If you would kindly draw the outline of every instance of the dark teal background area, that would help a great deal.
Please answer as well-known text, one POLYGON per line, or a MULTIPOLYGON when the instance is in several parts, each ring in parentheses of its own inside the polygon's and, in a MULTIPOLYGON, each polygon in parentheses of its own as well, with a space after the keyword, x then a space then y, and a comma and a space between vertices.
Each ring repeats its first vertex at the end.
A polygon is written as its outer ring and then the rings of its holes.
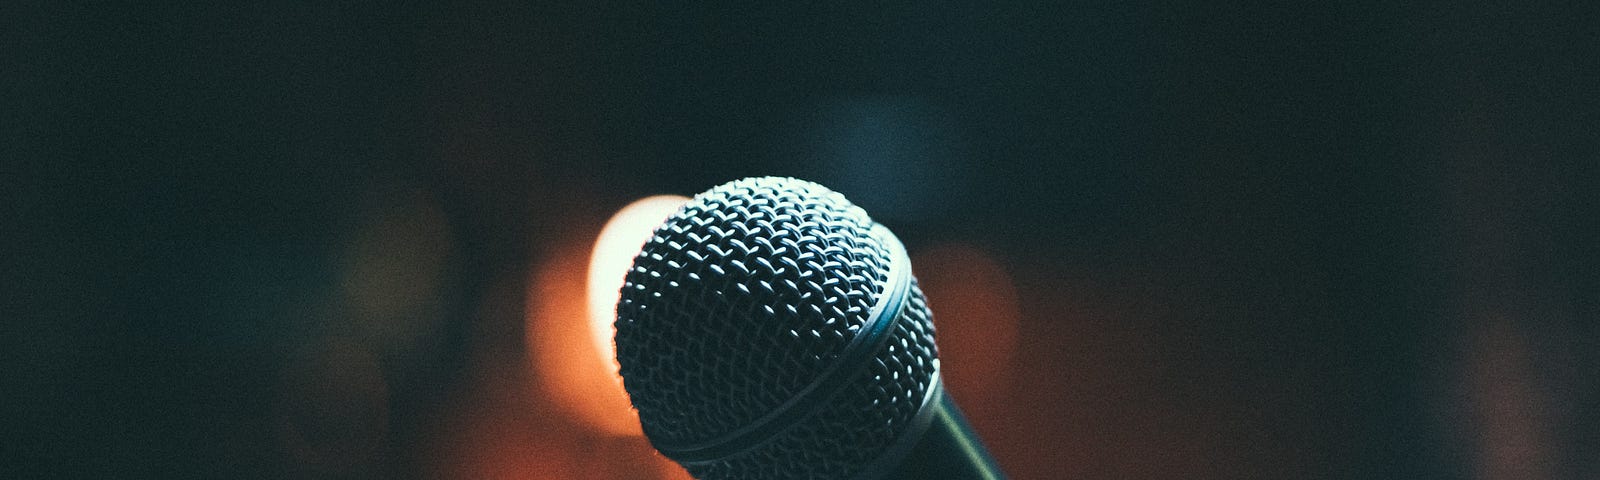
MULTIPOLYGON (((1485 447, 1498 441, 1465 399, 1473 334, 1508 324, 1522 341, 1543 440, 1539 467, 1556 479, 1600 476, 1596 317, 1600 317, 1596 223, 1600 162, 1600 18, 1575 3, 1149 3, 1139 2, 730 5, 344 4, 0 6, 0 401, 0 476, 15 478, 267 478, 307 476, 277 438, 279 377, 305 344, 343 327, 311 308, 339 292, 343 249, 353 229, 397 198, 427 197, 445 217, 454 247, 424 341, 376 347, 390 402, 381 463, 347 477, 423 477, 430 424, 464 378, 482 333, 520 329, 521 298, 496 317, 482 305, 520 287, 529 264, 552 251, 568 217, 601 218, 635 198, 658 193, 691 194, 744 175, 793 175, 833 186, 892 228, 913 248, 951 239, 981 244, 1015 268, 1029 352, 1047 352, 1073 332, 1050 327, 1061 285, 1093 284, 1094 302, 1129 306, 1152 336, 1152 377, 1127 379, 1179 404, 1177 416, 1217 427, 1215 467, 1203 472, 1151 471, 1132 455, 1101 455, 1086 464, 1051 456, 1050 440, 991 425, 998 460, 1019 479, 1069 472, 1095 478, 1484 478, 1485 447)), ((1062 438, 1160 442, 1193 426, 1117 428, 1138 410, 1086 410, 1112 419, 1087 426, 1047 407, 1014 423, 1046 423, 1062 438)), ((1028 370, 1021 382, 1041 404, 1078 400, 1070 375, 1028 370)))

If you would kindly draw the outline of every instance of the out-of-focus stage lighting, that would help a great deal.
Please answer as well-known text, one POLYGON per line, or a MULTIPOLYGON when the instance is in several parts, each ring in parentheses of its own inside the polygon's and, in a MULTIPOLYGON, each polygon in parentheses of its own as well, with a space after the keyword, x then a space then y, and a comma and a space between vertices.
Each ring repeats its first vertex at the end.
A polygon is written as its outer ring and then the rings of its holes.
POLYGON ((946 243, 915 251, 911 255, 918 279, 932 309, 938 312, 936 317, 940 355, 947 366, 943 374, 950 391, 964 402, 963 406, 976 421, 990 420, 1009 395, 1012 387, 1021 316, 1017 294, 1012 277, 1003 264, 978 246, 964 243, 946 243))
POLYGON ((545 394, 575 419, 603 434, 614 436, 643 436, 639 424, 621 382, 616 361, 613 340, 615 308, 626 272, 635 256, 657 225, 689 199, 679 196, 654 196, 635 201, 615 213, 596 236, 590 237, 587 232, 574 232, 573 241, 555 246, 548 260, 536 270, 528 298, 527 343, 533 367, 537 369, 545 394))
POLYGON ((614 340, 616 307, 626 275, 635 257, 652 235, 653 230, 687 201, 687 197, 662 195, 649 197, 635 201, 617 212, 607 223, 598 235, 590 257, 587 279, 587 306, 590 329, 595 350, 620 388, 620 377, 617 372, 614 340))

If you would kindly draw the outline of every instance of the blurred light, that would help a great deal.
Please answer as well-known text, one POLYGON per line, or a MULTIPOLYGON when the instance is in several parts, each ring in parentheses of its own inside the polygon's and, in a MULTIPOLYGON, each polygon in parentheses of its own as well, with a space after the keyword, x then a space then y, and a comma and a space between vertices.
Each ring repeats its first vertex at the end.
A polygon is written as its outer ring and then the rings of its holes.
POLYGON ((431 337, 443 312, 440 288, 449 269, 454 242, 444 213, 426 194, 399 188, 400 193, 381 192, 373 196, 376 207, 364 212, 363 223, 345 252, 342 287, 358 328, 378 343, 377 347, 385 350, 410 348, 431 337))
POLYGON ((620 436, 642 436, 640 426, 622 384, 615 359, 613 340, 615 306, 626 270, 652 230, 688 199, 676 196, 657 196, 639 200, 617 212, 595 237, 580 232, 567 236, 570 240, 553 248, 550 256, 535 272, 528 295, 528 317, 525 332, 531 366, 539 372, 544 392, 575 419, 607 435, 620 436))
POLYGON ((1001 264, 979 248, 968 244, 950 243, 922 250, 912 255, 915 274, 933 312, 943 378, 952 393, 961 400, 963 408, 977 420, 990 417, 989 412, 1003 404, 1008 396, 1014 374, 1020 312, 1017 295, 1011 276, 1001 264))
POLYGON ((1472 338, 1471 351, 1465 362, 1469 418, 1475 430, 1474 437, 1476 478, 1487 480, 1554 478, 1550 467, 1554 458, 1551 438, 1551 407, 1539 384, 1528 340, 1512 319, 1497 316, 1488 320, 1472 338))
POLYGON ((640 199, 619 210, 607 223, 599 234, 590 257, 587 288, 588 312, 592 337, 596 352, 616 381, 620 383, 620 377, 615 375, 617 370, 614 339, 615 333, 616 306, 625 277, 634 260, 657 226, 688 201, 687 197, 664 195, 640 199))
POLYGON ((793 159, 815 160, 816 164, 794 172, 784 172, 822 183, 843 194, 881 220, 924 220, 937 218, 953 209, 955 199, 970 198, 981 167, 969 153, 965 132, 955 114, 927 99, 909 96, 870 96, 826 100, 813 106, 811 111, 796 112, 791 126, 780 130, 784 136, 773 139, 771 155, 784 165, 794 164, 793 159))
POLYGON ((664 480, 696 480, 684 468, 670 459, 656 452, 653 447, 648 446, 658 468, 657 473, 659 477, 664 480))

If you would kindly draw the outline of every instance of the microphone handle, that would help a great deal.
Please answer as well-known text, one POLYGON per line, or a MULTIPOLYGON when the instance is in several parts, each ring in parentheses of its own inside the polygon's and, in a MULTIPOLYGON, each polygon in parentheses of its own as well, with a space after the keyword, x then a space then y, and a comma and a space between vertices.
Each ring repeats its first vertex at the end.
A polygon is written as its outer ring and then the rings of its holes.
POLYGON ((1001 480, 1004 476, 949 395, 941 389, 928 407, 934 408, 929 426, 917 442, 901 461, 882 478, 886 480, 920 480, 935 479, 958 480, 1001 480))

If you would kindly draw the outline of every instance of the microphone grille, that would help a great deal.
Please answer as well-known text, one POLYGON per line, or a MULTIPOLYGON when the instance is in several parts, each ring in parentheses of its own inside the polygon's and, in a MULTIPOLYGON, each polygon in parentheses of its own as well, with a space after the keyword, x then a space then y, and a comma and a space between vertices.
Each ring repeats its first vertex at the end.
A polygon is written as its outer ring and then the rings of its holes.
POLYGON ((767 443, 742 454, 714 462, 684 465, 693 476, 700 479, 781 479, 856 478, 908 429, 932 383, 937 368, 936 355, 931 317, 921 290, 913 283, 906 304, 888 344, 872 361, 849 380, 852 387, 842 391, 818 414, 777 435, 767 443))
MULTIPOLYGON (((889 233, 841 195, 816 184, 794 179, 768 177, 732 181, 696 196, 655 231, 627 274, 618 306, 616 347, 624 383, 650 441, 659 446, 704 444, 754 424, 801 393, 829 369, 854 338, 887 288, 893 260, 889 233)), ((847 470, 878 452, 870 446, 886 445, 915 414, 937 368, 932 322, 913 279, 908 300, 885 345, 862 366, 848 366, 847 384, 825 409, 783 431, 758 448, 721 461, 686 465, 701 478, 782 478, 817 469, 847 470)))

